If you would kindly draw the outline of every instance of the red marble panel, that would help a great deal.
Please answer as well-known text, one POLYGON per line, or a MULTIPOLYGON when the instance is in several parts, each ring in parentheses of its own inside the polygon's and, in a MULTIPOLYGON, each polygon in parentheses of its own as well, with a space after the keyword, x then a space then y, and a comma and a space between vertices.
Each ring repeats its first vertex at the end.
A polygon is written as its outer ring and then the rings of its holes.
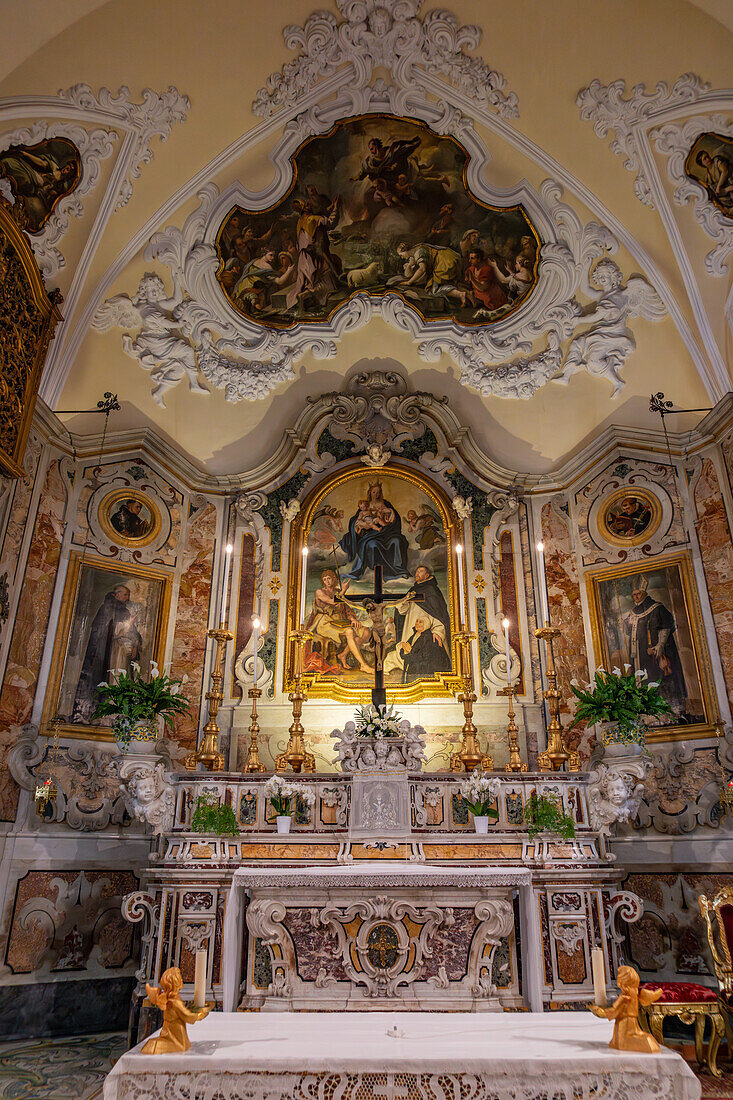
POLYGON ((237 603, 237 615, 235 633, 235 642, 232 654, 232 666, 236 660, 237 655, 245 648, 252 632, 252 617, 254 613, 254 602, 256 578, 255 573, 255 544, 253 536, 245 534, 242 539, 242 545, 240 579, 237 603))
POLYGON ((7 752, 21 734, 22 727, 31 718, 44 645, 49 623, 49 615, 63 535, 63 520, 66 492, 57 464, 54 460, 49 466, 38 510, 26 567, 0 699, 0 820, 13 821, 16 815, 19 791, 5 763, 7 752))
POLYGON ((189 679, 183 691, 193 706, 190 716, 176 719, 173 732, 169 734, 185 748, 195 747, 203 687, 203 671, 206 654, 209 608, 216 525, 216 512, 214 506, 209 503, 193 520, 189 528, 184 560, 186 564, 181 576, 171 659, 171 674, 177 678, 187 674, 189 679))
MULTIPOLYGON (((503 613, 509 620, 509 638, 511 647, 516 654, 522 653, 519 623, 518 603, 512 533, 504 532, 501 537, 500 546, 499 576, 500 580, 501 606, 503 613)), ((519 694, 524 694, 525 689, 524 680, 524 669, 523 664, 518 684, 519 694)))
MULTIPOLYGON (((563 632, 554 645, 555 660, 558 673, 558 688, 561 698, 561 714, 568 719, 572 712, 568 702, 572 697, 570 681, 574 678, 586 683, 589 675, 586 651, 586 641, 581 610, 580 589, 577 565, 568 524, 557 512, 552 502, 547 502, 542 509, 542 533, 545 549, 545 563, 551 624, 563 632)), ((566 742, 585 756, 589 755, 588 742, 593 739, 591 732, 580 726, 568 732, 566 742)))
POLYGON ((715 468, 711 459, 705 459, 700 477, 696 484, 694 496, 697 516, 697 531, 701 554, 729 700, 733 706, 733 542, 725 508, 715 468))

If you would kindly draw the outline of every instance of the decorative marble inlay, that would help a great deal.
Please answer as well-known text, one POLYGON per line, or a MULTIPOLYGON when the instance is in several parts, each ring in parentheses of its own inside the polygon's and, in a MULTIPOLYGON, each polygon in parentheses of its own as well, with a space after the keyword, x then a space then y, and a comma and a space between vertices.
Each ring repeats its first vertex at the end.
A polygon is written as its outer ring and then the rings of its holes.
POLYGON ((698 519, 697 532, 723 670, 729 699, 733 705, 733 546, 731 542, 731 534, 715 468, 711 459, 703 460, 702 472, 695 486, 694 497, 698 519))

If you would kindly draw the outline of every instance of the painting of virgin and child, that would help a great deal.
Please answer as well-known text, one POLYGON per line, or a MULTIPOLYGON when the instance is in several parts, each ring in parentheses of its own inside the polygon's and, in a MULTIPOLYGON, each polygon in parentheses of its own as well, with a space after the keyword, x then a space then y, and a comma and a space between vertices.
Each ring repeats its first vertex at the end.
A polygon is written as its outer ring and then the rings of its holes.
POLYGON ((377 660, 383 665, 385 685, 402 685, 452 672, 451 627, 447 573, 447 533, 438 506, 425 491, 410 481, 390 474, 374 478, 353 478, 334 487, 314 508, 307 535, 306 628, 313 636, 305 651, 305 670, 354 687, 372 683, 377 660), (385 601, 380 609, 366 598, 374 590, 376 566, 381 569, 385 601))
POLYGON ((257 213, 236 206, 226 216, 217 235, 218 282, 235 310, 265 326, 282 327, 302 321, 325 322, 351 295, 397 293, 429 320, 452 318, 469 325, 494 323, 521 303, 536 285, 540 240, 523 206, 492 207, 475 199, 464 181, 469 154, 454 140, 437 134, 421 123, 389 116, 374 115, 340 122, 327 134, 307 140, 293 156, 294 183, 287 195, 271 209, 257 213))

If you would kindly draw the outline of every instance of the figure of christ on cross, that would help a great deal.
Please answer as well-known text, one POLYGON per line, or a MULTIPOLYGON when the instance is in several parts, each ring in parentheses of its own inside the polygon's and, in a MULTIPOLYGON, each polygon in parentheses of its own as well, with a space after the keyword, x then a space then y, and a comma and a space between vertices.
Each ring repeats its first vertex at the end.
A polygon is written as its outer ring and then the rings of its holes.
POLYGON ((368 644, 374 649, 375 661, 374 675, 375 679, 372 695, 372 702, 375 707, 386 707, 386 690, 384 686, 384 667, 386 625, 384 621, 384 606, 395 605, 408 600, 419 602, 423 600, 423 595, 410 592, 396 593, 386 597, 383 592, 383 574, 381 564, 374 566, 374 591, 366 594, 353 595, 348 598, 340 593, 335 597, 336 601, 352 607, 361 606, 368 613, 371 623, 371 634, 368 644))

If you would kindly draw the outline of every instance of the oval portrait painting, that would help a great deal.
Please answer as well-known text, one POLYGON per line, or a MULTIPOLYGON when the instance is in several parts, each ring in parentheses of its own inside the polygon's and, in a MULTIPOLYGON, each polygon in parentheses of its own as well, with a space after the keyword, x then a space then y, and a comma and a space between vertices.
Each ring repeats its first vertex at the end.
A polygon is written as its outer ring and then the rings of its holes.
POLYGON ((138 490, 125 488, 116 491, 105 498, 101 505, 99 515, 101 527, 112 543, 142 547, 153 541, 161 527, 161 517, 157 507, 146 495, 138 490))
POLYGON ((601 509, 598 526, 602 536, 613 545, 626 546, 635 546, 644 543, 657 531, 661 518, 661 506, 657 498, 649 492, 633 487, 625 487, 612 494, 601 509))

